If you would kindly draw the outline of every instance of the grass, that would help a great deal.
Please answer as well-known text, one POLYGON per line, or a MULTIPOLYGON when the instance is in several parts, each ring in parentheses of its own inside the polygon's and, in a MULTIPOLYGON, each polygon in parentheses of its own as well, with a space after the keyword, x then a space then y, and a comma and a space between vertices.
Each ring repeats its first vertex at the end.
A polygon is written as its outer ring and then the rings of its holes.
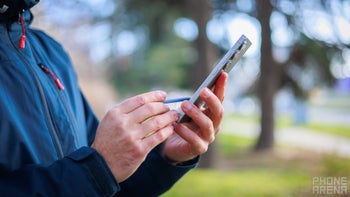
POLYGON ((248 151, 249 151, 251 147, 253 147, 254 144, 256 142, 252 139, 247 138, 234 135, 226 134, 220 134, 217 136, 217 140, 220 142, 218 144, 220 153, 226 158, 233 157, 231 156, 236 156, 243 153, 243 154, 248 151))
POLYGON ((239 196, 251 197, 262 196, 296 196, 294 195, 310 188, 311 180, 311 175, 303 173, 297 170, 282 171, 278 169, 272 170, 256 168, 257 169, 248 169, 231 172, 197 169, 192 171, 184 178, 177 183, 173 189, 162 196, 167 197, 190 197, 194 196, 209 197, 217 197, 224 196, 222 197, 239 196))
MULTIPOLYGON (((235 114, 225 115, 223 128, 226 132, 221 132, 217 137, 217 150, 218 158, 214 169, 196 169, 191 171, 171 188, 168 192, 162 195, 162 197, 190 197, 194 196, 207 197, 229 197, 233 196, 256 197, 290 197, 295 196, 302 197, 315 196, 312 192, 312 181, 314 177, 347 177, 348 185, 348 192, 350 192, 350 159, 340 158, 334 155, 326 155, 289 146, 277 145, 273 151, 269 152, 260 152, 258 153, 251 151, 257 139, 248 138, 231 134, 226 131, 236 129, 240 129, 237 124, 245 124, 252 125, 259 124, 259 119, 255 116, 247 116, 235 114), (237 123, 235 128, 230 125, 235 123, 237 123)), ((289 127, 304 128, 314 131, 346 137, 350 139, 350 128, 345 126, 316 124, 313 123, 302 126, 297 126, 293 125, 290 117, 286 116, 278 116, 276 122, 276 130, 289 127)))
POLYGON ((283 197, 296 196, 304 197, 308 196, 312 196, 312 183, 313 177, 346 177, 350 181, 350 159, 346 159, 331 155, 321 155, 308 151, 285 147, 276 147, 275 151, 255 153, 251 151, 251 147, 254 142, 253 140, 240 137, 228 134, 222 134, 217 138, 220 164, 214 169, 196 169, 191 171, 184 177, 180 181, 175 184, 173 188, 161 196, 163 197, 190 197, 194 196, 207 197, 219 197, 242 196, 246 197, 255 196, 283 197))
POLYGON ((348 138, 350 139, 350 127, 339 125, 325 125, 319 124, 312 123, 305 125, 306 128, 317 131, 324 133, 335 135, 348 138))

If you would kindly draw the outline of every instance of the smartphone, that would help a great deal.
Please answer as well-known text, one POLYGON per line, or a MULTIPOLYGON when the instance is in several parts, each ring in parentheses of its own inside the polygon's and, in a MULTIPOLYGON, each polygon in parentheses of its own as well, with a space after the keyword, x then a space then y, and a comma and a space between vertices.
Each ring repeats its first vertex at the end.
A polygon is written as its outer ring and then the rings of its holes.
MULTIPOLYGON (((221 59, 215 66, 207 77, 202 83, 200 86, 191 97, 189 101, 193 103, 198 107, 202 107, 206 104, 201 100, 199 95, 200 95, 201 90, 206 87, 213 90, 214 87, 217 79, 221 73, 223 71, 229 73, 232 69, 234 66, 244 54, 251 45, 251 41, 244 35, 242 35, 238 40, 231 48, 221 59)), ((180 113, 180 117, 178 121, 180 123, 185 122, 189 122, 191 119, 185 114, 181 111, 180 113)))

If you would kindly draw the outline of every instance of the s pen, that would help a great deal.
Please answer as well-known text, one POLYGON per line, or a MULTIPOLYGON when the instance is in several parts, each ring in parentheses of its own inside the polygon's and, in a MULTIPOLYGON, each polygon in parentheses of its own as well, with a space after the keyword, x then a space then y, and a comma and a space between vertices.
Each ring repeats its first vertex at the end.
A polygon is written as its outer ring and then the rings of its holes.
POLYGON ((178 97, 180 98, 176 98, 168 99, 162 102, 165 104, 173 103, 180 102, 187 100, 191 99, 189 98, 191 97, 178 97))

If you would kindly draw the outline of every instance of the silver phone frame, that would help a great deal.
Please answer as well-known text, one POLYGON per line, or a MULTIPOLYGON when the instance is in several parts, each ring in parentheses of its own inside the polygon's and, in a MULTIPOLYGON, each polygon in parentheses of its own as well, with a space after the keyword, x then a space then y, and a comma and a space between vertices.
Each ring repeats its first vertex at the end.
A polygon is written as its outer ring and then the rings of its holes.
MULTIPOLYGON (((205 103, 201 100, 200 96, 199 96, 202 89, 206 87, 210 88, 208 89, 213 89, 216 81, 222 71, 229 73, 232 69, 245 53, 250 46, 251 46, 251 42, 245 35, 241 35, 241 36, 238 40, 221 59, 215 66, 207 77, 191 97, 189 101, 193 103, 198 107, 202 107, 205 103)), ((178 121, 179 123, 188 122, 191 120, 181 109, 180 113, 180 117, 178 121)))

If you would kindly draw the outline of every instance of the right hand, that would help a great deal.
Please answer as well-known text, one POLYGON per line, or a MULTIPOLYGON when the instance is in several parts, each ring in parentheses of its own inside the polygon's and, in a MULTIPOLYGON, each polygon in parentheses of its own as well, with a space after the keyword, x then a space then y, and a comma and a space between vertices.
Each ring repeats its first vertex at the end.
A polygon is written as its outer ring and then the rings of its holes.
POLYGON ((109 167, 115 178, 119 182, 123 181, 133 174, 145 159, 148 153, 155 147, 166 139, 172 134, 174 129, 172 125, 177 120, 179 116, 176 111, 170 111, 168 107, 163 102, 166 97, 166 93, 161 91, 153 91, 130 98, 119 104, 108 111, 98 126, 95 139, 91 147, 97 150, 104 159, 109 167))

